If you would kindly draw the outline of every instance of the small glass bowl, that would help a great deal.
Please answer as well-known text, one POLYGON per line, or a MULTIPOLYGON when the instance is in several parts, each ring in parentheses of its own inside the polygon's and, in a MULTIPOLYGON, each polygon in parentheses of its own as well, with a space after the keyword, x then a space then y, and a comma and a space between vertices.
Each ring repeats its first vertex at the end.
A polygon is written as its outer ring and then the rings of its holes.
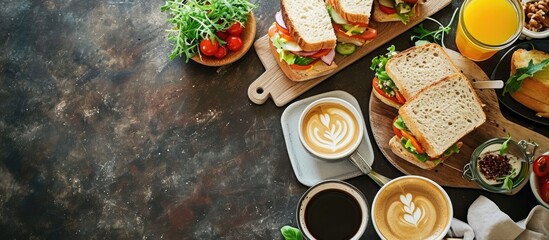
POLYGON ((529 143, 523 140, 519 141, 518 143, 512 140, 508 141, 508 148, 507 153, 515 156, 521 161, 521 168, 519 174, 512 179, 513 185, 511 190, 501 188, 501 184, 493 185, 489 184, 483 180, 477 166, 479 156, 484 149, 495 144, 502 144, 508 139, 504 138, 494 138, 483 143, 474 150, 471 157, 470 162, 465 165, 463 169, 463 177, 470 181, 475 181, 482 188, 490 192, 512 194, 517 187, 522 186, 528 181, 530 170, 530 164, 532 160, 532 157, 538 145, 534 143, 529 143), (528 152, 528 148, 529 146, 533 148, 532 153, 528 152))
MULTIPOLYGON (((544 201, 543 200, 540 195, 540 189, 539 185, 538 178, 533 171, 532 171, 530 175, 530 186, 533 193, 539 204, 543 205, 544 207, 549 209, 549 203, 548 203, 544 201)), ((542 154, 543 155, 549 155, 549 151, 542 154)))
MULTIPOLYGON (((525 27, 527 26, 523 26, 523 28, 521 38, 532 39, 543 39, 549 37, 549 28, 539 32, 535 32, 530 30, 525 27)), ((524 9, 525 5, 526 7, 526 3, 531 2, 535 2, 539 0, 523 0, 521 1, 524 9)))

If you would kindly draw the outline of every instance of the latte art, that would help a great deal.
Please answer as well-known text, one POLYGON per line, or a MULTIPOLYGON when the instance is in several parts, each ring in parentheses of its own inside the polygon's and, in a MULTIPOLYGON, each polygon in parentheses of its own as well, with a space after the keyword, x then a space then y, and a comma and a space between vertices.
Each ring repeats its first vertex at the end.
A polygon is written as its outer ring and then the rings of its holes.
POLYGON ((405 178, 391 183, 380 190, 374 202, 373 211, 374 222, 377 229, 385 239, 439 239, 444 236, 449 225, 452 217, 451 203, 446 198, 447 195, 436 186, 422 179, 410 178, 405 178))
POLYGON ((336 155, 349 150, 359 141, 359 124, 356 118, 350 110, 336 103, 323 103, 325 104, 320 104, 310 110, 304 117, 301 131, 305 142, 311 149, 321 154, 326 155, 332 154, 336 155))

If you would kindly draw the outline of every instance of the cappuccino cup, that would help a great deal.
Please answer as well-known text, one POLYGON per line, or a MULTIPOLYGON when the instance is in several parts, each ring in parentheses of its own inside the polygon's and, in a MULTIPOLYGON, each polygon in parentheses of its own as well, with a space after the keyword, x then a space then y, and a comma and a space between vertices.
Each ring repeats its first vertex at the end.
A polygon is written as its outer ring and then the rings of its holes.
POLYGON ((333 97, 326 97, 314 101, 307 106, 302 113, 299 120, 298 134, 302 145, 312 154, 322 159, 330 160, 343 158, 348 156, 355 152, 362 140, 364 132, 364 126, 362 117, 358 110, 350 103, 342 99, 333 97))
POLYGON ((432 180, 424 177, 411 175, 409 176, 403 176, 392 180, 381 188, 374 198, 371 209, 372 222, 377 233, 382 239, 442 239, 447 233, 450 227, 453 216, 453 209, 451 200, 443 188, 432 180))
POLYGON ((352 185, 340 180, 326 180, 315 185, 305 192, 299 201, 296 214, 298 227, 307 239, 325 239, 338 240, 359 239, 365 231, 368 223, 369 213, 367 201, 362 192, 352 185))

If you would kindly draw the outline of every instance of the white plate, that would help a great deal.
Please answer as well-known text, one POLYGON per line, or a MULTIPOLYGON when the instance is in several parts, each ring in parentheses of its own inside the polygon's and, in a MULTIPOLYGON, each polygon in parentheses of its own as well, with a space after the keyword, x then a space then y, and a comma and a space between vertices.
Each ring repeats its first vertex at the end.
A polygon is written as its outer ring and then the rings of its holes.
MULTIPOLYGON (((291 164, 298 181, 307 186, 312 186, 322 181, 330 179, 345 180, 362 175, 359 169, 353 165, 348 158, 330 161, 319 159, 312 155, 304 148, 299 139, 298 132, 298 122, 301 113, 306 106, 313 101, 325 97, 337 97, 347 101, 357 108, 360 114, 364 117, 357 100, 353 96, 346 92, 342 91, 332 91, 307 98, 293 103, 286 108, 281 117, 281 121, 283 133, 291 164)), ((364 127, 364 136, 362 141, 357 150, 364 156, 367 163, 373 165, 374 156, 366 125, 363 121, 364 127)))

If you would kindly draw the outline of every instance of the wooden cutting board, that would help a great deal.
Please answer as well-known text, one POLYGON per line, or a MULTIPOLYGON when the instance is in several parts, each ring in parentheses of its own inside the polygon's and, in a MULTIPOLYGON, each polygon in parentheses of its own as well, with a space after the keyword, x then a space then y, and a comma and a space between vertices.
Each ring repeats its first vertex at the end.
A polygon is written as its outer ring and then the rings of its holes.
MULTIPOLYGON (((462 178, 463 166, 470 161, 470 157, 475 148, 488 139, 499 137, 506 137, 509 132, 513 140, 517 141, 522 140, 532 140, 539 144, 536 156, 549 151, 549 138, 505 119, 500 111, 497 97, 495 91, 486 89, 476 89, 477 93, 484 104, 487 121, 478 128, 470 133, 462 139, 463 145, 459 154, 454 154, 442 164, 431 170, 425 170, 411 164, 395 155, 388 145, 389 140, 394 136, 391 125, 392 121, 398 114, 398 110, 383 103, 371 93, 369 107, 370 111, 369 118, 373 135, 378 146, 389 162, 402 172, 409 175, 419 175, 427 177, 433 180, 443 186, 463 188, 481 188, 474 182, 470 182, 462 178)), ((454 62, 471 81, 489 80, 489 78, 478 65, 452 50, 446 49, 446 50, 454 62)))
POLYGON ((421 15, 413 19, 406 25, 399 22, 394 22, 378 23, 372 20, 370 25, 378 31, 378 37, 365 46, 358 48, 356 52, 348 56, 336 55, 335 61, 338 67, 335 71, 325 76, 301 82, 293 81, 288 78, 279 67, 269 48, 269 39, 267 35, 260 38, 254 43, 254 47, 262 63, 266 70, 262 75, 252 82, 248 89, 248 95, 251 101, 257 104, 264 104, 270 97, 278 107, 285 105, 300 95, 331 76, 384 44, 440 10, 452 2, 449 0, 442 0, 438 1, 432 0, 422 0, 423 3, 420 10, 421 15))

